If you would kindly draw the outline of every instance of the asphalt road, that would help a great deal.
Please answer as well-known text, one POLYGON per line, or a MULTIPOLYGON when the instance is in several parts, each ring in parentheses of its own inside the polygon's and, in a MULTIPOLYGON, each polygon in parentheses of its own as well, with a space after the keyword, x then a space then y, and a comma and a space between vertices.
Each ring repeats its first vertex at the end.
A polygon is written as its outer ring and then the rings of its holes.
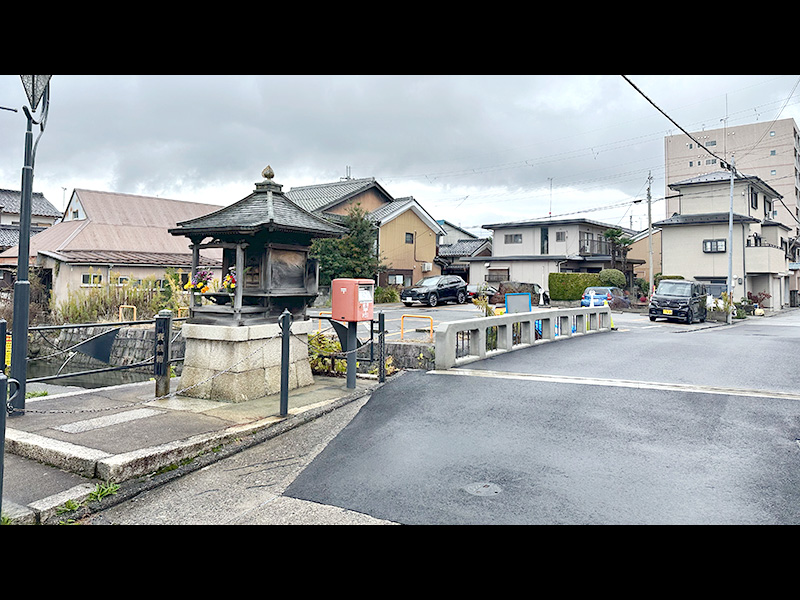
POLYGON ((351 405, 278 438, 189 475, 95 516, 94 522, 130 524, 284 524, 362 523, 437 524, 797 524, 800 520, 800 379, 796 368, 800 310, 728 326, 655 322, 637 314, 613 314, 617 330, 519 350, 444 373, 408 372, 392 378, 365 402, 351 405))

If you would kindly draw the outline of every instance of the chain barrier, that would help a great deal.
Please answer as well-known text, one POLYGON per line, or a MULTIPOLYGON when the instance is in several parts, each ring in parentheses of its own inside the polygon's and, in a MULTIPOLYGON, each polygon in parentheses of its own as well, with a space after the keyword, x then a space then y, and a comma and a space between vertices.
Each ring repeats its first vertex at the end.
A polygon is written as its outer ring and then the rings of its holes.
MULTIPOLYGON (((8 414, 20 413, 49 414, 73 414, 96 413, 124 409, 162 400, 181 395, 185 392, 201 385, 205 384, 230 371, 264 349, 271 340, 267 340, 260 346, 226 369, 192 385, 154 398, 144 398, 137 402, 130 403, 120 406, 87 409, 59 410, 52 409, 40 410, 28 408, 18 409, 12 406, 8 399, 6 409, 8 414)), ((318 354, 319 357, 341 359, 351 353, 357 352, 368 345, 366 343, 360 347, 353 350, 337 352, 329 355, 318 354)), ((308 342, 290 331, 290 335, 309 348, 308 342)), ((368 344, 373 345, 374 341, 370 340, 368 344)), ((178 338, 179 332, 173 340, 178 338)))

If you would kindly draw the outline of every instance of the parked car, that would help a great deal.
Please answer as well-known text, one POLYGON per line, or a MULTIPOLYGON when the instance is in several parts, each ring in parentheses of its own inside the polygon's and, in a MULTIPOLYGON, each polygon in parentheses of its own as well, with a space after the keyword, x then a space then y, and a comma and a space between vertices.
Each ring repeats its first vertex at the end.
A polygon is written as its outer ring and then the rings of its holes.
POLYGON ((690 324, 696 319, 701 322, 705 321, 707 314, 707 291, 705 285, 696 281, 671 279, 661 281, 649 304, 649 317, 652 322, 661 317, 672 319, 678 319, 690 324))
POLYGON ((419 281, 413 287, 403 289, 400 294, 401 300, 406 306, 410 306, 415 302, 426 304, 432 307, 444 302, 451 301, 461 304, 465 302, 467 297, 467 283, 459 276, 453 276, 430 276, 419 281))
POLYGON ((496 294, 500 291, 495 287, 484 284, 468 284, 467 287, 467 297, 471 299, 477 296, 482 295, 488 297, 494 296, 496 294))
POLYGON ((588 287, 584 290, 581 301, 581 306, 602 306, 606 301, 611 308, 629 308, 631 305, 630 301, 624 294, 623 289, 616 287, 600 287, 595 286, 588 287))

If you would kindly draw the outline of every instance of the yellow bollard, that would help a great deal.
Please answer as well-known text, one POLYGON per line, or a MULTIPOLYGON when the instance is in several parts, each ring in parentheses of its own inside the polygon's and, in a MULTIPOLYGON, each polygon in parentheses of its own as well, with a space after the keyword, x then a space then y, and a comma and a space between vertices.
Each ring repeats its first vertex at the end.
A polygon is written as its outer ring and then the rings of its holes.
MULTIPOLYGON (((613 321, 613 316, 611 316, 611 311, 609 311, 611 326, 611 328, 612 330, 617 329, 616 328, 613 321)), ((604 306, 609 306, 607 300, 604 300, 604 306)))

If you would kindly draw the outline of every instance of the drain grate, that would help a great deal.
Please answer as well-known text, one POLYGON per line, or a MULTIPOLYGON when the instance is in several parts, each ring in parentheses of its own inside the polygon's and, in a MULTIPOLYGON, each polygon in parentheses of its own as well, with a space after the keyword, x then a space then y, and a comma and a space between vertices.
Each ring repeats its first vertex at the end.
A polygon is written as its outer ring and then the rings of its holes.
POLYGON ((469 493, 478 496, 492 496, 501 493, 502 489, 496 484, 488 482, 477 482, 467 485, 464 489, 469 493))

